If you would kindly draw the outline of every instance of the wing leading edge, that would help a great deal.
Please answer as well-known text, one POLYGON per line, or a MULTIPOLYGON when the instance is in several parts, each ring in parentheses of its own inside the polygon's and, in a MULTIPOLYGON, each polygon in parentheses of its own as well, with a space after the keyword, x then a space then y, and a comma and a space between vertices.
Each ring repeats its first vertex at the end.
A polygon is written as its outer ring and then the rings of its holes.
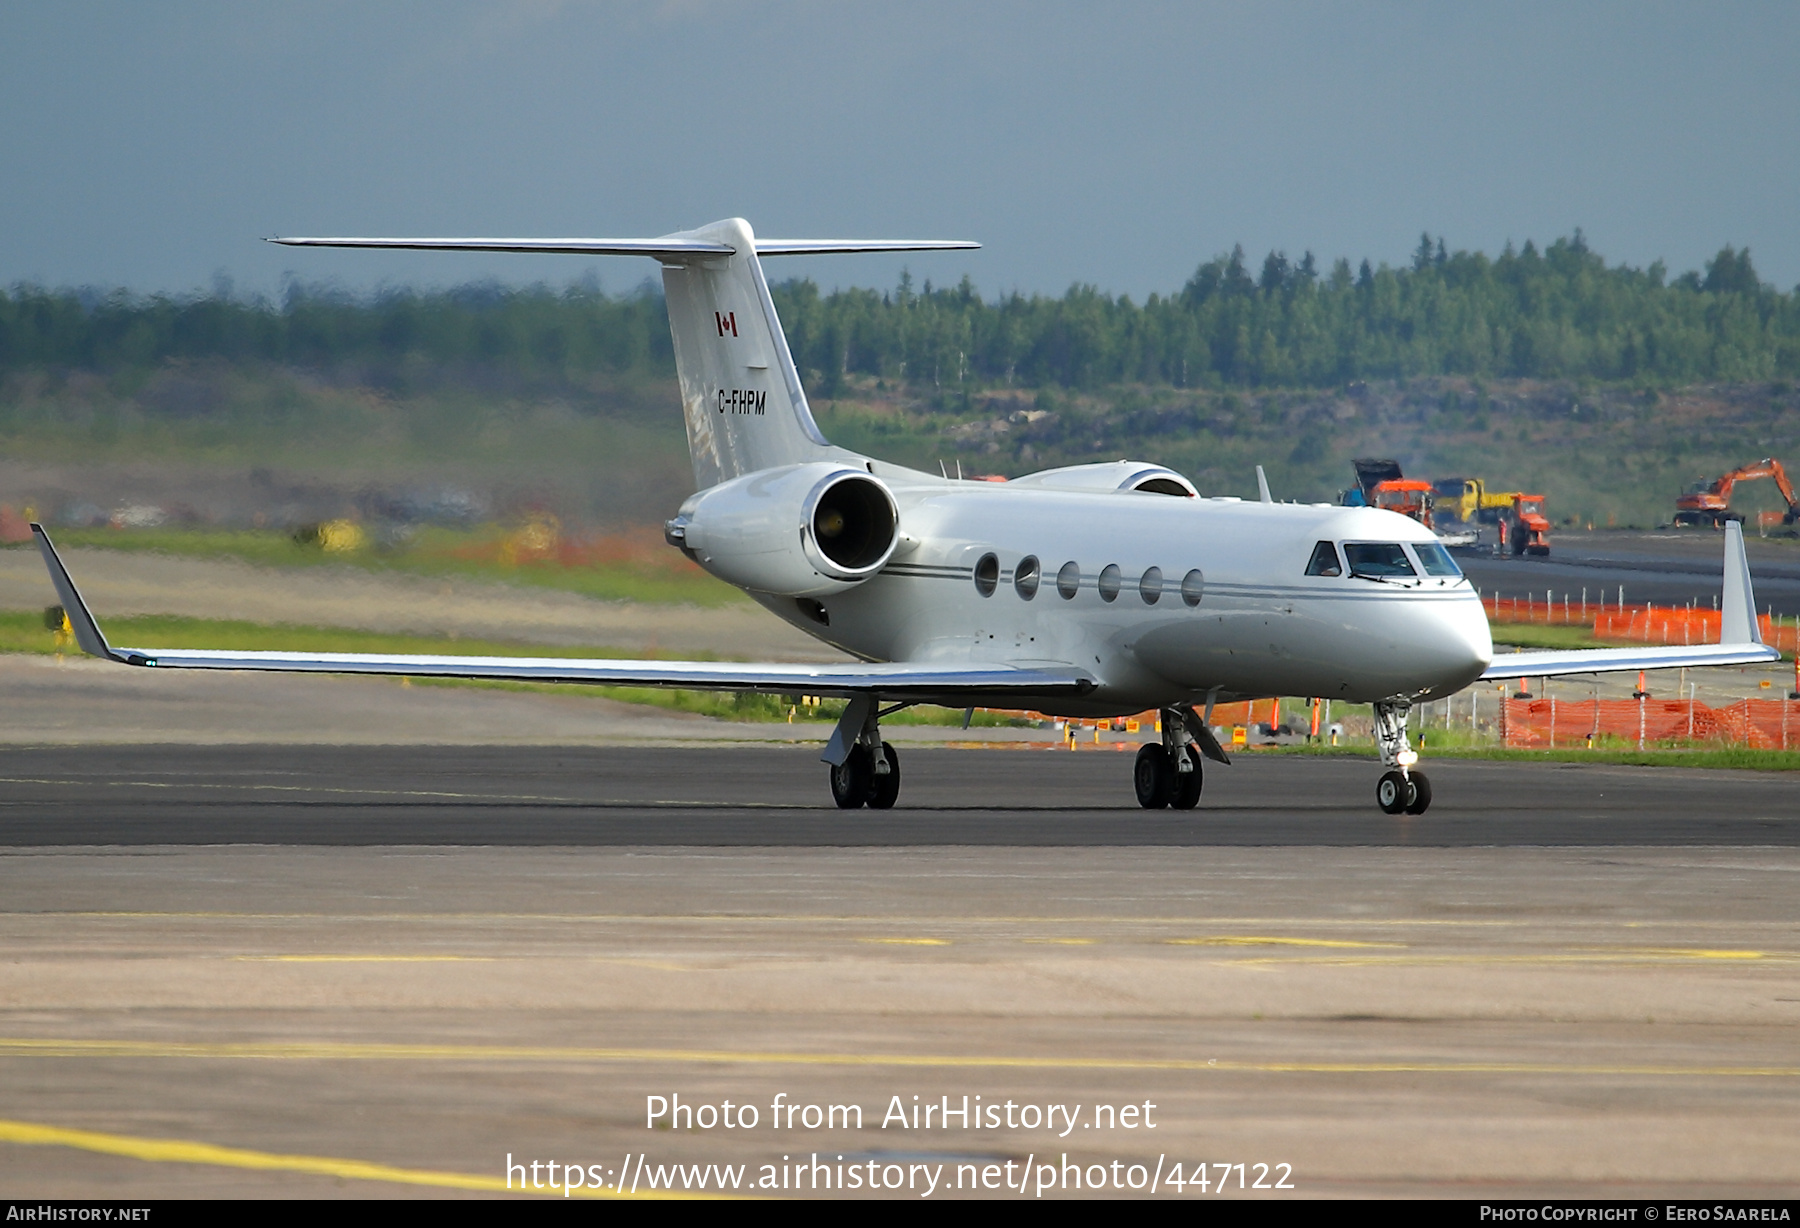
POLYGON ((1091 675, 1072 667, 1018 668, 1001 665, 939 665, 896 663, 794 664, 345 653, 308 653, 111 647, 107 641, 42 526, 31 526, 80 648, 89 654, 124 664, 162 668, 391 675, 816 694, 840 697, 872 694, 895 699, 967 699, 984 696, 1080 695, 1096 687, 1091 675))
POLYGON ((1756 620, 1754 594, 1740 524, 1729 521, 1726 526, 1721 607, 1721 642, 1687 646, 1650 646, 1609 649, 1526 651, 1497 657, 1480 679, 1491 680, 1588 673, 1769 663, 1781 660, 1779 651, 1763 643, 1756 620))

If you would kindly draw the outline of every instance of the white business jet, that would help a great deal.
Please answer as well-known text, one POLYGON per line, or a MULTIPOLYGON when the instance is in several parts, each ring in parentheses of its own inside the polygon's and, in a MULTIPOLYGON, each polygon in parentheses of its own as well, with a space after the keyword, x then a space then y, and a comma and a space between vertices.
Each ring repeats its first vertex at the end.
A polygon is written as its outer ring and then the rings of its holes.
POLYGON ((1779 655, 1760 641, 1740 527, 1727 524, 1722 644, 1687 647, 1518 653, 1496 664, 1480 598, 1429 529, 1389 510, 1273 502, 1201 497, 1186 477, 1155 464, 1124 461, 1057 468, 1000 483, 962 481, 890 464, 831 445, 813 420, 759 261, 773 255, 975 248, 971 242, 759 241, 740 218, 650 240, 288 238, 292 246, 641 255, 660 262, 697 490, 664 529, 670 544, 783 619, 858 659, 842 666, 112 648, 38 525, 33 528, 81 648, 97 656, 141 667, 383 674, 681 687, 843 697, 849 702, 823 754, 838 807, 892 807, 900 789, 899 756, 880 736, 880 719, 914 703, 1023 709, 1093 719, 1159 708, 1161 739, 1139 750, 1133 778, 1141 806, 1192 809, 1201 798, 1203 759, 1230 762, 1207 724, 1214 703, 1286 695, 1371 703, 1382 766, 1376 798, 1384 813, 1424 813, 1432 790, 1405 733, 1408 708, 1484 679, 1775 661, 1779 655))

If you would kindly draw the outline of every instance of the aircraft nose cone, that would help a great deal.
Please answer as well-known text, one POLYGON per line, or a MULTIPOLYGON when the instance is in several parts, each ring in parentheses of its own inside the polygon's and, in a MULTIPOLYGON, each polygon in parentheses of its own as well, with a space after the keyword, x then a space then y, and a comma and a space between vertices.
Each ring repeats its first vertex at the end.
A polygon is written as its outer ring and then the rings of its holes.
POLYGON ((1448 694, 1475 680, 1489 667, 1493 654, 1492 638, 1486 614, 1478 598, 1471 593, 1466 600, 1447 604, 1435 625, 1431 654, 1433 662, 1448 684, 1454 679, 1454 685, 1433 688, 1440 694, 1448 694))

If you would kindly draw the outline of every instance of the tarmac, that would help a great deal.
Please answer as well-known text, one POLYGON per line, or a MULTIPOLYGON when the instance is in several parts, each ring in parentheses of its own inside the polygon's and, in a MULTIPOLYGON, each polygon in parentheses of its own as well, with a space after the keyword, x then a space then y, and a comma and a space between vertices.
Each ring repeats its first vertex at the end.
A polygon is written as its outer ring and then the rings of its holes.
POLYGON ((697 1177, 672 1165, 743 1165, 735 1195, 828 1196, 845 1190, 754 1184, 873 1163, 894 1197, 1132 1194, 1161 1167, 1157 1196, 1194 1198, 1192 1165, 1233 1166, 1225 1196, 1326 1196, 1543 1197, 1792 1197, 1800 1187, 1800 847, 1788 781, 1776 774, 1430 761, 1438 800, 1418 819, 1377 813, 1371 762, 1248 754, 1210 773, 1201 811, 1143 813, 1129 799, 1129 755, 1107 751, 905 749, 901 803, 889 813, 833 809, 814 748, 694 743, 684 746, 11 746, 0 752, 0 1088, 0 1193, 29 1198, 304 1197, 504 1194, 511 1159, 577 1165, 612 1197, 697 1177), (899 1124, 916 1104, 960 1105, 1016 1109, 991 1129, 899 1124), (654 1120, 661 1102, 758 1107, 751 1129, 654 1120), (774 1128, 776 1104, 859 1108, 862 1122, 774 1128), (1126 1186, 1069 1189, 1066 1164, 1126 1186))

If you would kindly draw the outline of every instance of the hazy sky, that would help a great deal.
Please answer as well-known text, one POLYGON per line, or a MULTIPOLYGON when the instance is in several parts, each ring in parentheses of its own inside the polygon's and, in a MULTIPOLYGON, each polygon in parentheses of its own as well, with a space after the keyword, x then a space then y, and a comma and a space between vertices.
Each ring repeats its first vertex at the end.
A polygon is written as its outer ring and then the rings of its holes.
MULTIPOLYGON (((188 291, 227 274, 242 290, 277 291, 284 274, 343 283, 566 280, 594 267, 608 287, 629 287, 656 271, 650 261, 297 252, 259 243, 269 233, 639 237, 741 214, 767 237, 976 238, 985 251, 907 257, 916 277, 1057 294, 1077 280, 1137 296, 1179 288, 1197 263, 1241 241, 1256 261, 1271 248, 1403 263, 1423 230, 1494 253, 1509 239, 1546 241, 1580 226, 1608 259, 1695 269, 1722 244, 1749 245, 1763 279, 1791 289, 1800 276, 1800 5, 1688 3, 1188 4, 668 2, 656 3, 93 3, 11 0, 0 16, 0 280, 188 291)), ((892 285, 902 260, 859 256, 772 263, 774 277, 804 272, 825 284, 892 285)))

